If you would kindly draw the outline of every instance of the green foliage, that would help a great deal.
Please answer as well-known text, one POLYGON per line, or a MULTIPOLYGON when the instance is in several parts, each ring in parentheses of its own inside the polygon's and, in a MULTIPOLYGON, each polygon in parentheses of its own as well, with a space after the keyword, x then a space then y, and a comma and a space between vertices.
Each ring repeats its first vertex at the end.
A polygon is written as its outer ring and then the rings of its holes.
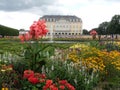
POLYGON ((90 46, 95 47, 98 49, 102 50, 105 49, 105 44, 104 46, 105 42, 103 41, 91 41, 89 42, 90 46))
POLYGON ((85 71, 79 68, 75 68, 73 65, 73 63, 65 61, 66 62, 64 62, 60 60, 51 60, 47 61, 47 64, 43 67, 42 68, 42 72, 46 74, 47 77, 55 81, 58 79, 62 80, 66 80, 73 85, 76 89, 77 90, 92 90, 92 88, 96 85, 98 78, 97 76, 96 78, 96 74, 94 74, 94 78, 92 78, 92 75, 90 75, 85 71))
POLYGON ((89 31, 85 29, 83 29, 83 35, 89 35, 89 31))
POLYGON ((114 15, 111 20, 109 25, 108 26, 108 32, 111 34, 120 34, 120 15, 114 15))
MULTIPOLYGON (((20 73, 21 77, 23 75, 23 71, 29 68, 30 60, 34 56, 35 52, 39 52, 37 59, 40 65, 44 65, 42 61, 41 63, 41 60, 46 60, 44 68, 43 66, 41 71, 41 66, 38 65, 37 67, 39 67, 38 71, 41 72, 42 70, 43 74, 45 72, 48 78, 53 80, 55 81, 58 79, 65 79, 74 86, 76 87, 76 90, 92 90, 93 87, 98 83, 99 77, 98 78, 96 73, 95 72, 92 76, 92 72, 90 75, 87 71, 81 70, 78 66, 77 68, 72 66, 71 62, 64 62, 63 57, 61 60, 53 58, 50 56, 54 56, 54 51, 55 49, 59 49, 63 50, 67 48, 73 44, 63 43, 65 44, 52 43, 48 44, 46 43, 42 44, 38 44, 37 46, 31 43, 29 48, 27 45, 27 43, 22 43, 22 44, 18 42, 7 42, 1 41, 0 44, 0 55, 5 55, 3 56, 7 58, 2 58, 2 56, 0 56, 1 57, 0 60, 5 62, 0 62, 0 64, 13 64, 14 65, 14 69, 18 76, 20 73), (24 48, 31 51, 27 52, 26 53, 26 58, 22 57, 23 54, 25 54, 23 47, 24 48), (10 53, 8 53, 8 52, 12 52, 10 53), (6 50, 7 52, 6 54, 6 50), (7 60, 7 63, 6 62, 7 60), (9 61, 11 62, 8 62, 9 61)), ((120 71, 116 70, 115 68, 108 64, 109 65, 105 68, 109 71, 109 78, 106 74, 106 79, 108 84, 102 88, 107 88, 109 89, 111 87, 115 89, 113 90, 116 90, 117 86, 119 88, 120 75, 120 71)), ((115 45, 112 43, 107 43, 103 42, 103 43, 96 41, 93 41, 86 43, 91 45, 89 46, 95 47, 101 49, 106 49, 109 51, 115 50, 119 50, 119 48, 115 45)), ((29 87, 31 89, 29 90, 35 89, 40 87, 40 85, 34 87, 33 85, 27 86, 28 83, 26 83, 24 81, 19 83, 23 83, 24 87, 24 90, 29 87)), ((0 85, 2 85, 3 78, 5 78, 1 72, 0 74, 2 78, 0 78, 0 85)), ((14 76, 9 77, 10 75, 6 77, 9 78, 13 77, 14 76)), ((68 55, 66 54, 65 54, 62 52, 64 55, 68 55)), ((16 84, 16 87, 19 87, 16 84)), ((60 54, 57 55, 60 56, 60 54)), ((19 80, 21 79, 20 77, 19 80)), ((22 84, 17 84, 20 85, 22 84)), ((14 87, 15 87, 15 86, 11 86, 14 87)))
POLYGON ((120 48, 117 44, 116 46, 113 42, 109 42, 105 44, 105 48, 108 52, 111 51, 115 50, 120 51, 120 48))
POLYGON ((21 89, 22 90, 42 90, 42 87, 46 84, 44 83, 39 83, 34 85, 27 80, 25 79, 20 81, 22 86, 21 89))
POLYGON ((40 42, 36 41, 33 43, 28 43, 26 48, 25 49, 23 56, 25 59, 25 60, 27 63, 29 67, 29 69, 36 71, 46 63, 46 59, 47 59, 53 54, 54 50, 55 49, 50 46, 52 45, 45 44, 45 45, 42 43, 38 43, 40 42))
POLYGON ((99 26, 97 30, 97 31, 99 35, 104 35, 109 34, 107 30, 107 28, 109 24, 109 22, 102 22, 99 26))
POLYGON ((26 45, 27 44, 23 44, 19 42, 14 42, 10 41, 12 42, 4 41, 0 41, 0 50, 4 52, 11 52, 9 53, 20 55, 22 52, 23 54, 23 49, 26 45))
POLYGON ((0 26, 0 35, 2 35, 2 37, 7 36, 18 36, 19 35, 19 31, 16 29, 15 29, 1 25, 0 26))
POLYGON ((99 27, 96 29, 99 35, 105 35, 116 34, 120 34, 120 15, 114 15, 111 19, 111 21, 110 22, 106 22, 106 21, 101 23, 100 25, 99 23, 99 27))

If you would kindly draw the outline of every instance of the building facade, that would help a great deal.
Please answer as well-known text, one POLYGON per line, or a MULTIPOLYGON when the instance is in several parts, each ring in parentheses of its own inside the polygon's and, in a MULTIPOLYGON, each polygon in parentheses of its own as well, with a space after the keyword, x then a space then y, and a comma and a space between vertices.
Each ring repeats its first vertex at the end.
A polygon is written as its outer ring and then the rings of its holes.
POLYGON ((82 22, 81 18, 76 17, 78 16, 64 15, 44 15, 44 16, 39 19, 41 19, 46 21, 47 30, 48 28, 49 32, 47 34, 47 36, 53 35, 51 36, 56 37, 58 38, 61 37, 76 36, 80 36, 82 33, 82 22))

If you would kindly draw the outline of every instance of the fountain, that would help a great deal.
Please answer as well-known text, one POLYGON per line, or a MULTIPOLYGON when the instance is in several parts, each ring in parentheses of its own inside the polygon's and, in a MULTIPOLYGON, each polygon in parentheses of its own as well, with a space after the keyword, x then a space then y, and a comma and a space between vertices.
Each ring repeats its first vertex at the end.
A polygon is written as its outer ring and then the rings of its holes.
POLYGON ((53 40, 53 26, 51 24, 50 33, 50 41, 52 44, 53 40))
POLYGON ((49 35, 49 41, 44 41, 44 43, 74 43, 74 41, 54 41, 53 38, 54 33, 53 32, 53 26, 51 24, 49 31, 50 35, 49 33, 50 37, 49 35))

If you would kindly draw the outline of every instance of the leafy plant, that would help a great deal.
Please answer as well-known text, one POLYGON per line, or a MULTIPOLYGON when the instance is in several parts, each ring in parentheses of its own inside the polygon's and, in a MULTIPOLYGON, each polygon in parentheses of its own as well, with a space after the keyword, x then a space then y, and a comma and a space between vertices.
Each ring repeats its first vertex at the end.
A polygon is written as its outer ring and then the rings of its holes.
POLYGON ((49 45, 43 45, 42 40, 39 42, 39 38, 43 39, 41 38, 46 35, 48 31, 46 28, 45 22, 43 20, 39 20, 35 22, 30 26, 30 31, 27 33, 23 35, 21 35, 19 36, 22 42, 26 41, 28 42, 28 46, 25 48, 24 55, 26 62, 28 65, 29 69, 31 69, 35 71, 37 71, 41 66, 45 64, 46 61, 45 61, 47 58, 47 54, 49 51, 50 50, 46 51, 48 49, 49 45), (40 46, 39 44, 40 42, 40 46))

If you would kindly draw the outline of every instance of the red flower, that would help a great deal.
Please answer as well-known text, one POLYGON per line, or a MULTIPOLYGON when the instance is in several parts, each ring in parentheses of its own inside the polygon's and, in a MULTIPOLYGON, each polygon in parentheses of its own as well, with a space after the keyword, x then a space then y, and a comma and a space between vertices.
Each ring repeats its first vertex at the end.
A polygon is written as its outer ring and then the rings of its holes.
POLYGON ((19 37, 22 43, 23 41, 24 43, 25 37, 24 39, 24 35, 19 35, 19 37))
POLYGON ((45 82, 45 79, 40 79, 39 82, 41 83, 45 82))
POLYGON ((67 80, 61 80, 60 79, 59 84, 61 84, 65 85, 67 82, 67 80))
POLYGON ((31 35, 28 33, 20 35, 19 36, 19 37, 22 42, 27 41, 31 39, 31 35))
POLYGON ((69 89, 67 90, 75 90, 74 86, 72 86, 72 85, 68 83, 64 85, 69 89))
POLYGON ((46 80, 46 86, 50 87, 48 86, 52 85, 53 81, 51 80, 46 80))
POLYGON ((34 76, 34 72, 31 70, 25 70, 24 72, 24 76, 23 77, 28 79, 29 77, 34 76))
POLYGON ((50 88, 50 90, 58 90, 58 89, 55 85, 51 85, 50 88))
POLYGON ((41 78, 44 79, 46 78, 46 75, 45 74, 41 74, 41 78))
POLYGON ((46 80, 46 83, 44 87, 43 85, 43 90, 47 90, 49 87, 50 89, 50 87, 53 83, 53 81, 51 80, 46 80))
POLYGON ((38 78, 34 77, 32 77, 32 76, 28 78, 28 81, 32 83, 32 84, 36 84, 40 82, 39 81, 38 78))
POLYGON ((62 90, 66 89, 65 88, 65 86, 64 85, 61 85, 58 87, 62 90))
POLYGON ((41 74, 39 73, 34 73, 34 77, 39 78, 41 78, 41 74))
POLYGON ((34 77, 38 78, 40 83, 45 82, 45 78, 46 78, 45 74, 36 73, 35 72, 34 77))

